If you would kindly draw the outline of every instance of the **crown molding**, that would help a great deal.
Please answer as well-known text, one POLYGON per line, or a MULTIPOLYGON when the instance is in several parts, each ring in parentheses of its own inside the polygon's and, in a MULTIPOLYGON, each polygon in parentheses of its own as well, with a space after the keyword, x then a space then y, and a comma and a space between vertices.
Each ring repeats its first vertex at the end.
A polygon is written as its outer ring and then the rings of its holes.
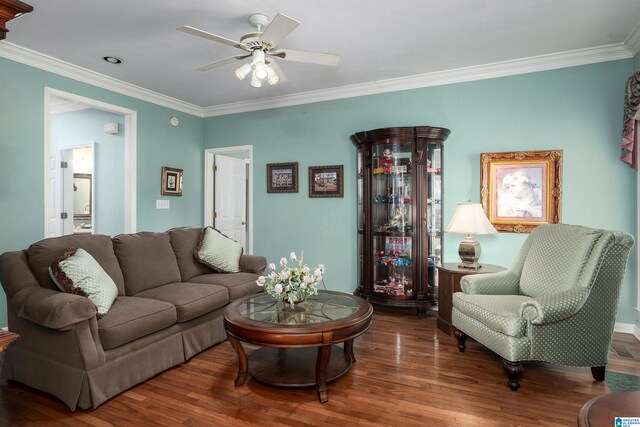
POLYGON ((471 81, 550 70, 630 58, 640 51, 640 25, 627 38, 623 43, 499 62, 365 83, 275 97, 204 107, 193 104, 136 86, 5 41, 0 43, 0 56, 11 60, 118 93, 199 117, 212 117, 334 100, 471 81))
POLYGON ((629 49, 623 44, 617 44, 506 61, 391 79, 362 84, 339 87, 325 90, 312 91, 251 101, 232 103, 203 108, 203 117, 212 117, 275 108, 327 101, 362 96, 471 81, 550 70, 629 58, 633 56, 629 49))
POLYGON ((202 118, 202 108, 196 105, 149 90, 75 65, 29 49, 24 48, 3 40, 0 44, 0 56, 17 62, 50 72, 82 82, 141 100, 196 116, 202 118))
POLYGON ((636 55, 640 52, 640 25, 634 29, 627 37, 624 42, 624 44, 634 57, 636 55))

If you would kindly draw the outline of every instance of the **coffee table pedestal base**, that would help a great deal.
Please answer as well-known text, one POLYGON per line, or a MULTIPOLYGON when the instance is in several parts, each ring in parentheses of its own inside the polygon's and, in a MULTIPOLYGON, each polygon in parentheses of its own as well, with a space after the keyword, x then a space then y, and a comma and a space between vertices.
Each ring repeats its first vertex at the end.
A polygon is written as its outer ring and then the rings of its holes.
POLYGON ((284 387, 307 387, 316 386, 320 402, 324 403, 328 401, 326 383, 338 379, 347 373, 352 365, 352 356, 341 347, 336 345, 296 349, 263 347, 249 355, 248 372, 254 379, 270 385, 284 387), (324 360, 328 355, 328 362, 323 369, 324 360))

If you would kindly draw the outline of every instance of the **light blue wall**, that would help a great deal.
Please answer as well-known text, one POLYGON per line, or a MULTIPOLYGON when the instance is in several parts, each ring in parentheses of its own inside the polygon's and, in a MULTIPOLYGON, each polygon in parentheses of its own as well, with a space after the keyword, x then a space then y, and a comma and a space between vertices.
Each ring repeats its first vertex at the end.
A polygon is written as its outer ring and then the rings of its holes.
MULTIPOLYGON (((331 289, 354 291, 356 275, 355 149, 348 139, 353 132, 389 126, 431 125, 449 128, 453 132, 445 144, 444 175, 444 221, 451 219, 457 203, 469 199, 479 201, 480 173, 479 153, 510 151, 560 149, 564 151, 562 222, 623 230, 635 235, 635 172, 618 160, 625 81, 634 67, 632 59, 543 72, 370 96, 205 119, 204 148, 254 144, 254 229, 255 253, 266 255, 272 262, 294 250, 303 249, 310 264, 325 263, 328 269, 326 280, 331 289), (341 199, 308 199, 308 166, 345 164, 345 197, 341 199), (299 194, 266 194, 266 163, 299 161, 299 194)), ((483 250, 482 262, 507 266, 513 259, 527 235, 502 233, 494 236, 479 236, 483 250)), ((629 266, 622 293, 618 322, 633 323, 636 319, 636 266, 632 261, 629 266)), ((449 262, 457 260, 457 246, 462 236, 446 235, 444 260, 449 262)))
MULTIPOLYGON (((0 168, 2 175, 0 182, 0 252, 22 249, 44 237, 44 152, 44 86, 76 94, 137 111, 137 229, 158 231, 181 225, 201 225, 203 221, 203 162, 202 157, 203 119, 76 81, 8 60, 0 57, 0 153, 0 168), (161 169, 163 165, 185 169, 183 197, 171 197, 171 210, 155 210, 155 200, 160 198, 161 169), (179 117, 180 126, 174 128, 168 123, 171 116, 179 117)), ((0 326, 6 325, 6 307, 4 295, 0 292, 0 326)))
POLYGON ((100 234, 117 235, 125 230, 124 171, 125 142, 124 133, 124 116, 98 110, 92 108, 51 115, 51 147, 52 153, 57 152, 63 147, 94 142, 95 160, 93 177, 95 190, 94 223, 94 232, 100 234), (114 122, 118 123, 118 134, 105 134, 104 129, 104 123, 114 122))
MULTIPOLYGON (((333 289, 352 291, 355 285, 355 151, 348 138, 353 132, 387 126, 433 125, 451 128, 453 134, 445 144, 445 220, 450 218, 458 201, 479 200, 479 153, 520 150, 564 149, 563 222, 624 230, 635 234, 635 173, 618 161, 624 83, 639 61, 625 60, 552 71, 241 114, 201 119, 0 58, 0 165, 4 173, 0 183, 0 252, 24 248, 43 237, 43 142, 44 86, 51 87, 138 111, 137 189, 138 199, 137 214, 138 230, 164 230, 173 226, 203 224, 202 148, 254 144, 255 170, 255 253, 266 255, 271 261, 303 248, 309 264, 327 264, 327 285, 333 289), (345 199, 308 199, 307 166, 345 164, 345 199), (266 163, 299 161, 299 194, 266 194, 266 163), (155 210, 155 200, 160 198, 160 172, 162 165, 185 169, 183 198, 171 198, 171 210, 155 210), (180 119, 180 127, 172 128, 167 121, 173 114, 180 119)), ((526 236, 504 233, 494 236, 479 236, 483 247, 482 262, 509 265, 526 236)), ((625 280, 618 321, 628 323, 635 322, 636 270, 632 262, 625 280)), ((445 236, 445 261, 455 261, 459 235, 445 236)), ((4 298, 0 298, 0 325, 6 325, 4 298)))

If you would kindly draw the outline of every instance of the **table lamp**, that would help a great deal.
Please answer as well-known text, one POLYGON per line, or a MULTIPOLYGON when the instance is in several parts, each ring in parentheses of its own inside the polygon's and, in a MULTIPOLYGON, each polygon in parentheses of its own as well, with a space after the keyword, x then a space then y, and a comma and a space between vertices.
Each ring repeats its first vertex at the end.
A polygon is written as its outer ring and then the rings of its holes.
POLYGON ((478 270, 482 266, 477 262, 481 254, 481 250, 479 242, 471 236, 474 234, 495 234, 498 232, 489 221, 480 203, 474 203, 470 202, 459 203, 451 221, 445 230, 445 232, 451 233, 468 234, 461 242, 458 251, 461 261, 458 268, 478 270))

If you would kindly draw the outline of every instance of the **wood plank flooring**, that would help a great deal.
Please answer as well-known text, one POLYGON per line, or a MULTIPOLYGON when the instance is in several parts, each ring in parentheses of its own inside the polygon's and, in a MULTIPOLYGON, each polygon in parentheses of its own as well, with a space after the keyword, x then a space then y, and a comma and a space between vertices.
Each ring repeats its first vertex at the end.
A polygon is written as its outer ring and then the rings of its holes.
MULTIPOLYGON (((69 412, 66 406, 55 398, 13 382, 0 384, 0 425, 127 426, 343 426, 347 425, 392 426, 574 426, 581 406, 593 397, 610 391, 605 383, 594 383, 589 368, 566 368, 537 363, 527 364, 519 392, 508 390, 500 359, 472 340, 468 340, 466 353, 458 353, 455 339, 437 330, 435 318, 430 312, 427 319, 417 319, 414 312, 376 308, 372 328, 355 342, 354 348, 357 362, 347 376, 329 385, 329 403, 319 404, 314 389, 283 389, 266 386, 250 378, 245 386, 233 386, 237 365, 236 355, 227 341, 200 354, 185 364, 173 368, 115 397, 94 410, 69 412)), ((608 371, 640 375, 640 360, 611 354, 608 371)), ((632 354, 640 355, 640 345, 633 337, 617 334, 613 345, 626 348, 632 354)))

